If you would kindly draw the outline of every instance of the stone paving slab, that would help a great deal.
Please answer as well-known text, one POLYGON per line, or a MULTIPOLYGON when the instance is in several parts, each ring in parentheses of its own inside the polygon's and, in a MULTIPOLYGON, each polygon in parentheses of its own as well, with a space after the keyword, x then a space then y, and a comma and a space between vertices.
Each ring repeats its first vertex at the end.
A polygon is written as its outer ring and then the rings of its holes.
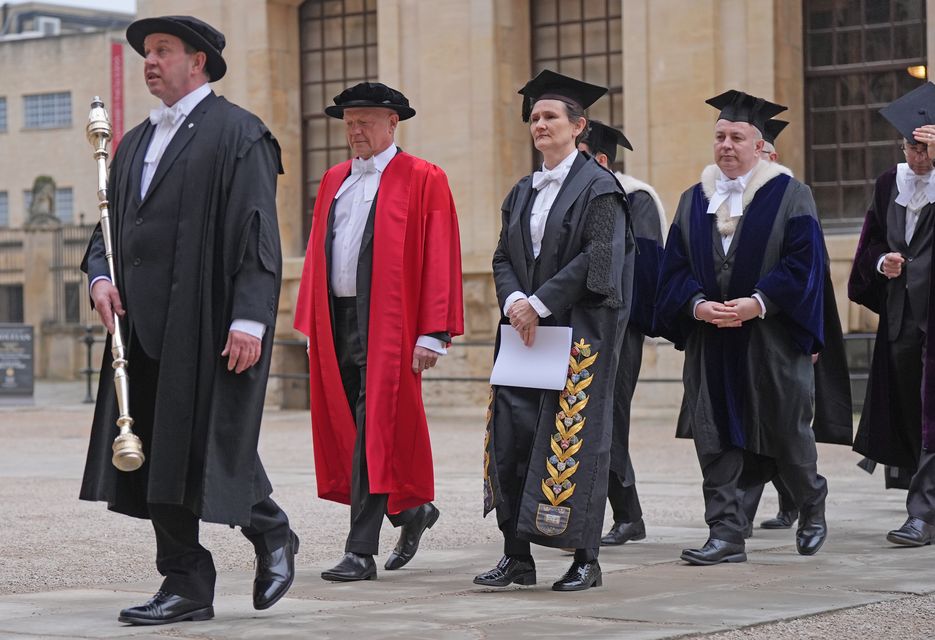
MULTIPOLYGON (((829 539, 818 555, 807 559, 794 553, 794 532, 757 530, 747 545, 748 563, 693 568, 677 560, 682 548, 699 546, 706 538, 698 468, 691 443, 671 438, 672 413, 640 412, 631 437, 648 534, 647 540, 601 551, 604 586, 581 593, 554 593, 549 587, 567 568, 571 556, 557 549, 534 548, 539 584, 498 590, 473 586, 472 577, 497 562, 501 545, 494 521, 481 519, 478 474, 483 429, 482 410, 439 410, 431 415, 440 523, 425 535, 418 557, 401 571, 385 572, 381 565, 399 532, 384 527, 377 581, 327 584, 318 575, 341 556, 348 509, 315 498, 307 413, 270 411, 264 420, 261 451, 277 494, 302 539, 295 583, 288 595, 270 611, 256 612, 251 606, 252 557, 246 540, 226 527, 204 526, 202 537, 219 567, 215 620, 154 627, 129 627, 116 622, 119 609, 145 601, 158 586, 151 529, 148 523, 105 512, 103 506, 76 501, 91 408, 61 401, 71 389, 66 385, 42 396, 49 406, 0 409, 0 498, 9 516, 0 532, 0 640, 95 638, 232 640, 294 638, 445 638, 472 640, 564 637, 657 639, 708 635, 767 638, 804 638, 804 629, 818 629, 824 638, 836 638, 835 626, 846 627, 836 612, 855 612, 861 637, 889 638, 894 616, 910 638, 927 636, 932 630, 935 548, 897 549, 885 542, 884 533, 904 521, 904 492, 883 492, 881 475, 870 476, 854 467, 858 457, 843 447, 820 447, 820 471, 829 478, 829 539)), ((775 514, 775 497, 769 488, 756 522, 775 514)))

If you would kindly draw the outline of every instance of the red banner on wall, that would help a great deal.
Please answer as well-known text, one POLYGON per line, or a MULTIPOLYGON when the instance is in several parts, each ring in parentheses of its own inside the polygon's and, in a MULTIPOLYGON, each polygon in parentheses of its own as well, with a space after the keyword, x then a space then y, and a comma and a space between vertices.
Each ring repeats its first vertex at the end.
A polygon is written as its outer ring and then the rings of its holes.
POLYGON ((109 110, 112 126, 112 142, 111 155, 115 152, 124 132, 124 73, 123 44, 115 42, 111 47, 111 96, 109 110))

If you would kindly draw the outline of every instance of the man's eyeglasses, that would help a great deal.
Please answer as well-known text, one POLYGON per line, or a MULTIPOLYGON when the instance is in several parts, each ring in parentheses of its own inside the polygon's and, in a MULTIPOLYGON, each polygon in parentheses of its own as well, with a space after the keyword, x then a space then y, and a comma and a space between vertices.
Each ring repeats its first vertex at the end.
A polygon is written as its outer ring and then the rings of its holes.
POLYGON ((928 156, 928 150, 926 145, 919 144, 913 145, 899 144, 899 149, 908 155, 911 153, 917 156, 928 156))

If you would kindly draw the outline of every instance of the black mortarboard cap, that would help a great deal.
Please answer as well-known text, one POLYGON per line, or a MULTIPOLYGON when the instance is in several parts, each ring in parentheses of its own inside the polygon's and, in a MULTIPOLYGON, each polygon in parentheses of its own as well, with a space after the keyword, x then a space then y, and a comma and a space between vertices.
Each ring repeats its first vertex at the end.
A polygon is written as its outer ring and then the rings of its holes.
POLYGON ((607 92, 607 88, 592 84, 548 70, 543 70, 533 79, 517 92, 524 96, 522 113, 523 121, 528 121, 534 104, 540 99, 561 98, 572 101, 585 110, 607 92))
POLYGON ((771 144, 775 144, 775 140, 789 123, 786 121, 775 119, 771 119, 765 122, 764 128, 761 132, 764 140, 771 144))
POLYGON ((606 154, 612 164, 616 159, 617 145, 633 150, 632 146, 628 140, 622 132, 603 123, 597 120, 591 120, 589 123, 590 128, 583 142, 587 144, 592 153, 600 152, 606 154))
POLYGON ((925 124, 935 124, 935 86, 930 81, 925 83, 897 99, 879 111, 900 133, 907 140, 916 143, 912 135, 915 129, 925 124))
POLYGON ((706 103, 720 110, 720 114, 718 119, 722 119, 734 122, 747 122, 754 126, 763 134, 765 128, 765 124, 767 120, 787 109, 787 107, 766 100, 737 90, 730 90, 705 101, 706 103))

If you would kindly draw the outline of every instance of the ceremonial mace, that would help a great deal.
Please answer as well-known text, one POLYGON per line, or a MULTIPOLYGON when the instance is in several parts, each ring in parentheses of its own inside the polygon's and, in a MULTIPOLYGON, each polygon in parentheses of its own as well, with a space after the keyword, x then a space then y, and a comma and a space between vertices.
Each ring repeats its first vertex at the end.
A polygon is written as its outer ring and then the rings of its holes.
MULTIPOLYGON (((119 316, 114 312, 114 329, 111 342, 112 364, 114 371, 114 382, 119 416, 116 421, 119 432, 112 445, 113 452, 112 463, 120 471, 133 471, 139 469, 145 460, 142 442, 132 431, 133 419, 129 414, 129 380, 127 370, 128 363, 125 357, 125 346, 123 341, 119 316)), ((108 157, 107 145, 111 138, 111 125, 102 100, 96 95, 92 102, 86 131, 88 140, 94 149, 94 157, 97 162, 98 174, 98 192, 101 230, 104 242, 106 258, 112 283, 116 288, 117 282, 113 254, 113 245, 107 196, 107 168, 106 164, 108 157)))

